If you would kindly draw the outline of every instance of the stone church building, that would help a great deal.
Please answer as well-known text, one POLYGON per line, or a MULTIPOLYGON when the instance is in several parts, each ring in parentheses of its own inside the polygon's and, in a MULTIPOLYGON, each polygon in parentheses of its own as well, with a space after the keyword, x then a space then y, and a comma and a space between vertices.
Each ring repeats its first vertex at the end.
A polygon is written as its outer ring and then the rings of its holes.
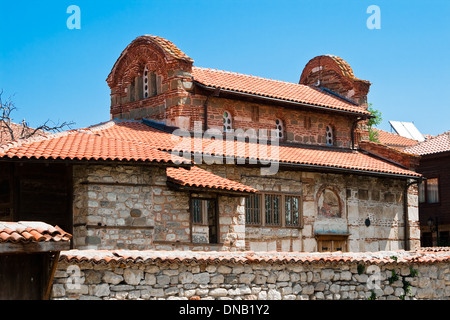
POLYGON ((232 72, 196 67, 193 60, 168 40, 147 34, 132 41, 120 55, 107 78, 111 93, 110 120, 90 127, 8 143, 0 147, 0 221, 40 220, 59 227, 73 234, 72 247, 79 249, 109 249, 301 251, 367 251, 413 249, 419 245, 417 183, 422 177, 414 171, 417 158, 368 141, 367 121, 371 115, 367 108, 367 97, 371 83, 357 78, 348 63, 335 55, 316 56, 305 65, 297 84, 232 72))

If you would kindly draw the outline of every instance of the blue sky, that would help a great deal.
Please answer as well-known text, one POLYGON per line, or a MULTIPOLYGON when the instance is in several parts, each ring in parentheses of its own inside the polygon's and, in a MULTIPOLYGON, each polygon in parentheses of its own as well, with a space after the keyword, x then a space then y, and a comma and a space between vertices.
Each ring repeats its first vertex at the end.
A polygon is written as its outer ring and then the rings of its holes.
POLYGON ((196 66, 220 69, 293 82, 297 82, 306 63, 316 55, 331 54, 340 56, 350 64, 356 76, 372 83, 368 99, 383 115, 382 129, 389 130, 388 120, 413 122, 422 133, 434 135, 450 130, 450 101, 447 97, 450 91, 450 18, 450 0, 412 1, 349 0, 335 1, 291 0, 267 1, 263 0, 219 1, 172 0, 166 1, 89 1, 79 0, 63 1, 12 1, 0 0, 0 88, 4 90, 3 98, 12 96, 18 110, 13 119, 18 122, 25 118, 33 127, 49 119, 56 121, 74 121, 77 128, 109 120, 109 89, 105 80, 123 49, 135 38, 144 34, 158 35, 171 41, 193 59, 196 66), (77 5, 81 10, 81 30, 68 30, 66 22, 70 15, 66 12, 69 5, 77 5), (370 15, 366 11, 369 5, 377 5, 381 11, 381 29, 367 29, 366 22, 370 15))

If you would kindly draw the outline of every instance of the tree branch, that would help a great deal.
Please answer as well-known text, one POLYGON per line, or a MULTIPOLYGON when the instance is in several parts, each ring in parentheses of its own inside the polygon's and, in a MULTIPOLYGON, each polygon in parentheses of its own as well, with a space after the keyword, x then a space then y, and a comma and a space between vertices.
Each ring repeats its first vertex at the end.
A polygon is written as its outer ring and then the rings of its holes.
POLYGON ((28 123, 23 119, 21 124, 14 124, 11 114, 17 110, 11 96, 5 102, 2 98, 3 92, 3 88, 0 92, 0 118, 1 130, 0 135, 1 141, 7 140, 10 141, 29 138, 37 134, 49 132, 60 132, 67 128, 70 129, 75 123, 71 121, 69 122, 57 123, 53 125, 49 124, 54 122, 48 119, 45 123, 34 128, 29 127, 28 123), (3 135, 6 134, 9 136, 4 139, 3 135), (17 127, 20 126, 20 129, 17 127))

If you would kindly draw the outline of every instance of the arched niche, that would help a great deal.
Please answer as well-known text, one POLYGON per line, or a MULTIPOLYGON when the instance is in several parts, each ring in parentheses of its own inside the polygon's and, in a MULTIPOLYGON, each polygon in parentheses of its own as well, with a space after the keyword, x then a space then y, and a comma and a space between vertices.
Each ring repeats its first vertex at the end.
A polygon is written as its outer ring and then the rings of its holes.
POLYGON ((326 187, 322 187, 319 191, 317 195, 317 203, 318 217, 329 218, 342 218, 342 209, 343 205, 339 195, 334 188, 326 187))

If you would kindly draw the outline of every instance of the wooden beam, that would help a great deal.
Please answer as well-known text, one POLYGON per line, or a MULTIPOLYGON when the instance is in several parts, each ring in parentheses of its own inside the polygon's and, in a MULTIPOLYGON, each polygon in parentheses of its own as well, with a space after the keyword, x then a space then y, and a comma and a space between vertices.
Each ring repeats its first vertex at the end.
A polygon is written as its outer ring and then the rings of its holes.
POLYGON ((57 251, 70 250, 70 242, 68 241, 60 242, 42 242, 20 243, 4 243, 0 245, 0 254, 8 254, 23 253, 21 254, 49 252, 57 251))
POLYGON ((58 252, 60 251, 56 252, 52 259, 50 272, 46 289, 44 296, 44 300, 49 300, 53 283, 53 280, 57 265, 59 260, 60 252, 58 252))

